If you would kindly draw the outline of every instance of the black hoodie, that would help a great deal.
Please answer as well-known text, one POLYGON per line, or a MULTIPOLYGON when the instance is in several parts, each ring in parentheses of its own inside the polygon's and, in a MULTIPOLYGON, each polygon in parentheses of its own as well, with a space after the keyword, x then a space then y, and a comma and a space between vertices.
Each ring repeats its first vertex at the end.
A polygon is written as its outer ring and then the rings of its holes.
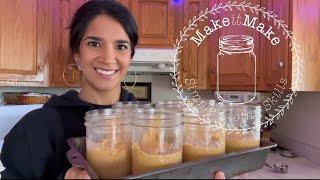
MULTIPOLYGON (((99 108, 110 108, 110 105, 103 106, 90 104, 79 99, 77 91, 72 90, 61 96, 54 96, 41 108, 30 112, 23 117, 14 127, 5 138, 1 154, 1 160, 5 169, 1 174, 1 178, 55 178, 63 178, 65 173, 71 166, 67 159, 66 154, 69 148, 66 142, 67 138, 85 136, 86 132, 84 122, 85 122, 84 117, 87 111, 99 108)), ((133 95, 122 89, 120 97, 120 101, 133 101, 134 99, 133 95)))

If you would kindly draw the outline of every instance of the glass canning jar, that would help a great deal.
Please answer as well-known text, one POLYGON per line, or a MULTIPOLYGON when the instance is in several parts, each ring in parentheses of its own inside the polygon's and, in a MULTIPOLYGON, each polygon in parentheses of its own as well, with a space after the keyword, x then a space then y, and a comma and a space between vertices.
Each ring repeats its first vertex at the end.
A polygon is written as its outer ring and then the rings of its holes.
POLYGON ((100 109, 96 110, 88 111, 85 116, 86 136, 86 158, 91 167, 92 167, 99 177, 104 179, 109 178, 117 178, 129 175, 131 174, 132 155, 131 146, 131 141, 132 137, 130 120, 123 113, 119 113, 112 109, 100 109))
POLYGON ((224 119, 224 111, 218 111, 209 114, 205 111, 202 115, 200 111, 199 113, 201 120, 197 115, 185 110, 183 118, 184 125, 183 132, 183 161, 186 162, 200 159, 204 158, 217 156, 225 153, 225 140, 224 119))
POLYGON ((178 164, 182 162, 182 119, 181 114, 177 113, 170 112, 166 112, 155 110, 141 110, 136 112, 134 119, 132 122, 133 129, 132 150, 132 170, 133 174, 141 173, 152 170, 166 167, 178 164))
POLYGON ((261 112, 261 106, 256 104, 248 104, 244 105, 234 104, 224 104, 223 107, 225 111, 226 119, 226 150, 228 153, 231 152, 242 151, 240 150, 257 147, 260 145, 260 139, 261 117, 262 117, 261 112), (232 129, 234 130, 227 130, 232 129))
POLYGON ((156 102, 154 108, 161 111, 177 112, 181 113, 183 109, 184 107, 185 109, 185 106, 182 101, 177 101, 179 100, 173 101, 175 100, 172 100, 168 101, 160 101, 156 102))

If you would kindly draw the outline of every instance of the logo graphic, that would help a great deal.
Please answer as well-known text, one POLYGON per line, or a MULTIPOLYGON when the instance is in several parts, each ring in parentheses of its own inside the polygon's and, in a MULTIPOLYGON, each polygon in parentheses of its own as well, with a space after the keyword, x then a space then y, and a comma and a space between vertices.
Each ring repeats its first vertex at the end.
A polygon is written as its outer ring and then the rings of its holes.
MULTIPOLYGON (((182 80, 187 85, 196 85, 196 79, 182 79, 179 70, 180 61, 184 43, 188 42, 193 44, 200 48, 203 41, 214 33, 218 33, 222 29, 229 28, 233 26, 246 28, 246 32, 250 30, 264 38, 274 47, 278 46, 283 41, 288 41, 290 49, 292 53, 292 63, 296 68, 292 69, 294 75, 290 89, 285 88, 290 82, 283 76, 273 89, 272 96, 263 101, 263 106, 259 108, 249 105, 256 98, 257 84, 257 58, 255 53, 255 46, 254 37, 249 35, 235 32, 228 34, 219 37, 219 51, 216 57, 216 83, 217 99, 226 104, 231 106, 242 105, 246 105, 245 109, 232 110, 228 115, 232 114, 232 117, 226 117, 228 125, 224 126, 219 126, 216 124, 210 124, 218 128, 223 128, 229 132, 246 133, 249 131, 260 130, 261 125, 266 127, 273 124, 274 120, 278 120, 284 113, 285 109, 289 109, 293 102, 293 98, 297 96, 296 88, 301 78, 301 69, 302 59, 299 47, 293 34, 283 20, 277 19, 279 17, 272 11, 267 11, 265 7, 245 2, 230 1, 224 4, 216 4, 199 12, 199 16, 194 16, 180 32, 180 36, 175 42, 174 47, 176 51, 172 61, 173 66, 171 76, 173 79, 172 85, 174 86, 173 90, 178 94, 177 97, 193 114, 197 115, 200 121, 206 121, 202 118, 203 112, 210 113, 220 110, 214 106, 210 106, 202 99, 193 86, 191 88, 182 86, 182 80), (249 74, 253 77, 251 84, 253 95, 250 99, 240 102, 224 99, 220 92, 221 78, 221 74, 228 69, 225 62, 231 63, 236 60, 238 64, 243 64, 249 74), (241 122, 237 122, 237 120, 261 118, 261 108, 268 112, 270 116, 264 116, 262 122, 258 124, 241 122), (201 22, 206 20, 209 24, 203 28, 198 25, 201 22), (265 23, 259 21, 259 15, 267 22, 265 23), (286 93, 289 89, 292 93, 286 93)), ((207 48, 210 50, 210 43, 207 48)))
POLYGON ((219 41, 219 47, 220 51, 217 55, 217 98, 223 102, 224 103, 244 104, 248 103, 252 101, 256 98, 256 68, 257 70, 256 63, 256 56, 253 50, 254 50, 254 41, 253 37, 242 35, 228 35, 230 36, 225 36, 220 38, 219 41), (254 80, 254 94, 248 101, 242 102, 237 102, 224 99, 221 95, 219 90, 220 88, 220 62, 224 61, 233 60, 231 59, 235 59, 238 61, 242 60, 245 61, 249 61, 243 63, 253 63, 254 80))

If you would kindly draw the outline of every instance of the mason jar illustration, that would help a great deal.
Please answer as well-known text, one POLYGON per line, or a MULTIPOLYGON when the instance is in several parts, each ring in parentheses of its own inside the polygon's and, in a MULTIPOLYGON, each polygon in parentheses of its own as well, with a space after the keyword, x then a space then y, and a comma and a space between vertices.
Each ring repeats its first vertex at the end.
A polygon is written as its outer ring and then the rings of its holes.
MULTIPOLYGON (((217 55, 217 94, 217 98, 224 103, 245 104, 250 102, 254 100, 256 96, 256 56, 254 52, 254 40, 251 36, 241 35, 230 35, 224 36, 219 38, 219 48, 220 52, 217 55), (252 81, 250 85, 255 85, 251 90, 255 93, 247 99, 235 100, 225 99, 223 95, 220 90, 221 72, 228 72, 225 74, 232 74, 231 70, 236 68, 247 68, 245 69, 240 69, 246 72, 250 72, 251 77, 253 77, 252 81), (224 64, 224 66, 221 65, 224 64)), ((240 82, 236 82, 238 86, 240 82)), ((230 84, 233 85, 235 84, 230 84)))

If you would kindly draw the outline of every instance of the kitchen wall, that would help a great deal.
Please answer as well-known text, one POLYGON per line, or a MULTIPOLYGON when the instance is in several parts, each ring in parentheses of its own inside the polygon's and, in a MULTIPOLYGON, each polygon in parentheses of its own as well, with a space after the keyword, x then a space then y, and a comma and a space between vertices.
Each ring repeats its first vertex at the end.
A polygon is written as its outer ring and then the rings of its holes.
POLYGON ((285 113, 284 117, 279 120, 275 122, 279 127, 272 132, 272 137, 277 141, 279 145, 292 150, 300 156, 303 156, 320 165, 320 93, 304 92, 299 92, 297 97, 294 100, 294 104, 285 113))
MULTIPOLYGON (((138 75, 137 78, 137 82, 151 82, 152 84, 152 101, 154 102, 162 100, 176 100, 177 98, 176 99, 177 94, 172 90, 173 86, 171 85, 172 79, 169 75, 138 75)), ((25 87, 0 87, 0 94, 3 92, 32 92, 47 93, 51 93, 55 94, 60 95, 64 93, 70 89, 66 88, 43 88, 35 87, 37 88, 25 87)), ((211 91, 198 91, 199 95, 204 99, 211 99, 213 98, 212 93, 211 91)), ((128 76, 126 79, 127 83, 128 82, 134 81, 134 76, 128 76)))

